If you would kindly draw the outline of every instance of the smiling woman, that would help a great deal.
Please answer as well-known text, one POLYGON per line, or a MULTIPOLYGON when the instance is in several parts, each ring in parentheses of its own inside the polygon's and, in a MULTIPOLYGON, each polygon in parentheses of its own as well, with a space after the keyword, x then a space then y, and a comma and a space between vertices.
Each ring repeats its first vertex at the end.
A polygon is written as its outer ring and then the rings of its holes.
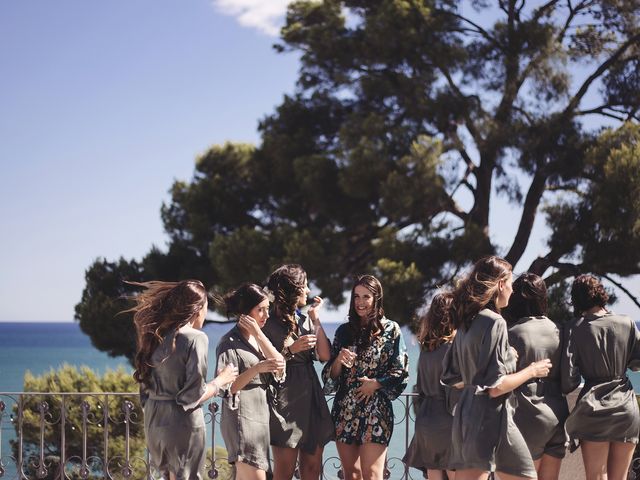
POLYGON ((352 289, 348 323, 337 328, 333 343, 331 359, 324 368, 325 393, 337 392, 331 412, 336 429, 336 444, 346 479, 361 478, 382 479, 385 456, 393 432, 394 416, 391 402, 400 395, 406 386, 408 374, 408 357, 399 324, 384 317, 382 285, 373 275, 363 275, 357 279, 352 289), (355 345, 355 352, 350 348, 355 345))

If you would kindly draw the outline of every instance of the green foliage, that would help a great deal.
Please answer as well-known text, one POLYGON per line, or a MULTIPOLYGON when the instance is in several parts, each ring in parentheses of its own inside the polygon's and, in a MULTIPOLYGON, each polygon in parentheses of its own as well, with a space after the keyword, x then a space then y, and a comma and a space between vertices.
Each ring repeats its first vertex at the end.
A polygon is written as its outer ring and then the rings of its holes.
MULTIPOLYGON (((25 470, 35 475, 40 449, 41 424, 43 426, 43 443, 48 473, 43 478, 49 479, 60 478, 60 461, 63 447, 61 441, 62 425, 64 421, 65 437, 64 452, 67 473, 73 478, 78 478, 83 449, 83 432, 86 432, 86 444, 90 478, 102 478, 103 463, 96 458, 104 458, 104 445, 105 425, 108 430, 108 455, 112 460, 109 465, 113 473, 120 473, 124 456, 127 424, 129 429, 129 451, 134 468, 134 478, 146 478, 146 470, 142 462, 145 458, 145 443, 142 413, 137 392, 138 388, 130 373, 121 368, 115 371, 109 370, 101 377, 87 367, 78 368, 64 364, 61 368, 36 376, 27 371, 24 380, 24 391, 56 393, 67 392, 91 392, 93 395, 27 395, 22 400, 23 448, 25 461, 25 470), (132 408, 131 422, 126 423, 123 408, 124 402, 131 402, 132 408), (101 395, 97 392, 131 392, 131 395, 111 396, 101 395), (83 401, 87 412, 83 417, 83 401), (40 410, 45 401, 47 410, 40 410), (64 403, 64 420, 62 416, 64 403)), ((19 440, 11 440, 13 455, 17 458, 19 440)), ((14 418, 19 419, 18 404, 13 409, 14 418)), ((15 421, 14 425, 18 434, 19 421, 15 421)))
POLYGON ((299 0, 290 4, 277 51, 300 53, 300 71, 297 86, 260 125, 261 143, 255 147, 242 144, 216 145, 197 160, 192 180, 175 182, 161 216, 170 240, 167 254, 154 250, 140 262, 96 263, 87 271, 87 286, 75 315, 96 342, 115 310, 110 303, 122 293, 111 284, 114 278, 200 278, 213 288, 224 289, 243 281, 261 282, 273 267, 288 260, 304 264, 311 280, 333 304, 341 303, 354 275, 370 271, 380 275, 385 288, 388 316, 406 325, 431 291, 454 280, 472 261, 487 253, 500 253, 519 269, 546 275, 550 286, 585 271, 626 276, 640 273, 638 169, 640 6, 635 0, 579 2, 569 7, 566 2, 470 2, 451 0, 299 0), (488 218, 498 195, 514 206, 513 222, 517 232, 508 244, 497 244, 488 218), (544 208, 549 229, 548 248, 530 265, 517 265, 526 250, 536 216, 544 208), (604 119, 612 127, 604 132, 584 125, 604 125, 604 119))

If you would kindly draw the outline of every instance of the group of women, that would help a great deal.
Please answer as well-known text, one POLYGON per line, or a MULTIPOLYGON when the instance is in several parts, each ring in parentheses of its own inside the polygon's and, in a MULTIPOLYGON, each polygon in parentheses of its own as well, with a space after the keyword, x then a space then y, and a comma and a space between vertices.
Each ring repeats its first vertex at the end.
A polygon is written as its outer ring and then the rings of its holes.
POLYGON ((346 478, 382 479, 386 452, 394 427, 392 401, 405 389, 408 375, 408 357, 399 325, 384 316, 382 285, 374 276, 364 275, 357 278, 352 288, 348 321, 337 330, 332 344, 326 336, 319 317, 322 299, 314 296, 309 306, 307 276, 301 265, 289 264, 278 268, 269 277, 264 287, 248 283, 214 299, 237 324, 219 340, 217 347, 217 377, 206 383, 208 341, 201 329, 208 306, 206 291, 199 281, 139 283, 144 291, 135 297, 134 322, 137 332, 136 379, 141 385, 147 441, 152 465, 172 479, 201 479, 205 458, 204 416, 200 405, 215 394, 222 396, 221 433, 237 480, 265 480, 270 473, 277 480, 292 480, 297 466, 302 480, 317 480, 321 476, 323 451, 326 444, 335 439, 346 478), (314 367, 314 361, 325 362, 322 386, 314 367), (330 412, 324 393, 336 393, 330 412))
MULTIPOLYGON (((171 478, 201 478, 205 459, 205 430, 201 404, 215 394, 223 396, 221 431, 237 480, 266 479, 270 472, 276 480, 290 480, 298 464, 302 480, 317 480, 321 474, 323 448, 335 439, 345 479, 382 479, 386 452, 394 427, 392 402, 406 387, 409 365, 400 326, 384 316, 382 285, 371 274, 358 277, 352 289, 347 322, 339 326, 331 344, 318 317, 323 299, 314 296, 309 307, 307 275, 300 265, 282 265, 269 276, 265 287, 247 283, 214 300, 238 323, 217 343, 217 376, 207 384, 207 336, 200 331, 208 307, 206 290, 199 281, 142 283, 133 308, 138 350, 134 376, 141 385, 147 440, 152 464, 171 478), (323 388, 312 364, 324 361, 323 388), (327 406, 324 393, 336 393, 331 410, 327 406)), ((492 471, 501 479, 529 478, 556 479, 568 441, 581 446, 588 479, 625 479, 640 429, 640 412, 625 369, 640 361, 640 337, 631 318, 606 311, 607 293, 594 276, 577 276, 570 292, 577 319, 561 326, 546 317, 546 288, 541 278, 526 273, 513 282, 510 264, 493 255, 480 260, 454 289, 436 294, 421 322, 418 338, 422 347, 418 367, 418 406, 415 434, 403 460, 432 479, 486 479, 492 471), (582 377, 585 383, 570 414, 564 395, 577 388, 582 377)))
POLYGON ((567 445, 573 450, 580 445, 587 479, 626 480, 640 430, 638 404, 626 371, 640 366, 640 335, 633 321, 628 316, 616 315, 606 309, 608 295, 600 282, 592 275, 577 275, 570 290, 576 319, 560 325, 547 318, 547 293, 544 281, 535 274, 525 273, 513 282, 511 265, 503 259, 493 256, 479 260, 468 275, 453 289, 436 294, 422 319, 418 338, 422 347, 418 368, 419 409, 417 414, 415 435, 403 460, 409 465, 421 469, 429 479, 485 480, 492 471, 501 480, 537 478, 557 480, 567 445), (585 382, 570 413, 565 395, 580 386, 581 378, 585 382))

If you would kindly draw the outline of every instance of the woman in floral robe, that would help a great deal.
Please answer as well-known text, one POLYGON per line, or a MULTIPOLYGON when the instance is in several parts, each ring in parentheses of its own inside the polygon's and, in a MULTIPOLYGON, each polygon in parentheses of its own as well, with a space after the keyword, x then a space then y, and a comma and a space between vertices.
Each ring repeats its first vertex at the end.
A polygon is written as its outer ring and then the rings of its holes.
POLYGON ((325 367, 323 373, 326 393, 336 392, 332 410, 332 415, 336 429, 336 444, 346 478, 382 479, 387 448, 393 431, 394 421, 392 401, 400 395, 406 386, 408 374, 408 359, 405 345, 399 325, 384 317, 382 286, 376 278, 370 275, 364 275, 357 280, 352 290, 349 315, 349 322, 337 328, 333 343, 331 359, 325 367))

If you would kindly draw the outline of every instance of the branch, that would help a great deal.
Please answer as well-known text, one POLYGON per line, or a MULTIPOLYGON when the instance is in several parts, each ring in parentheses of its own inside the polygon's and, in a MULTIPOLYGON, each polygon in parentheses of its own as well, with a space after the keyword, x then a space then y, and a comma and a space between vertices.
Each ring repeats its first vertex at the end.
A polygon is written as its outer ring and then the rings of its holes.
MULTIPOLYGON (((446 79, 449 86, 456 95, 462 100, 466 100, 467 98, 459 88, 456 84, 451 76, 449 71, 444 67, 438 64, 437 67, 442 73, 446 79)), ((465 126, 478 146, 480 140, 478 132, 470 117, 465 113, 465 126)), ((484 115, 484 110, 480 112, 484 115)))
POLYGON ((599 66, 593 74, 589 76, 571 100, 564 111, 564 114, 567 114, 575 109, 589 89, 592 83, 602 75, 615 62, 623 55, 628 48, 637 43, 640 42, 640 32, 630 38, 620 46, 616 52, 599 66))
POLYGON ((518 229, 512 245, 505 258, 511 265, 516 265, 521 258, 528 244, 536 216, 537 209, 539 205, 544 192, 547 175, 541 173, 541 168, 539 167, 534 176, 526 197, 518 229))
POLYGON ((636 297, 626 288, 619 282, 616 281, 608 275, 604 274, 603 273, 602 277, 605 278, 614 285, 625 293, 633 302, 639 309, 640 307, 640 300, 636 297))
POLYGON ((479 25, 467 18, 462 15, 445 10, 437 10, 437 12, 452 16, 470 25, 474 28, 475 33, 480 35, 488 41, 498 49, 502 49, 500 43, 483 28, 479 25))
POLYGON ((612 113, 607 112, 606 109, 614 110, 610 106, 606 105, 601 106, 587 110, 582 110, 575 112, 575 115, 578 116, 596 114, 600 115, 621 121, 625 121, 625 117, 623 116, 616 115, 612 113))
POLYGON ((552 0, 541 6, 536 10, 535 9, 532 19, 534 24, 537 24, 541 17, 545 15, 547 10, 553 8, 561 0, 552 0))

